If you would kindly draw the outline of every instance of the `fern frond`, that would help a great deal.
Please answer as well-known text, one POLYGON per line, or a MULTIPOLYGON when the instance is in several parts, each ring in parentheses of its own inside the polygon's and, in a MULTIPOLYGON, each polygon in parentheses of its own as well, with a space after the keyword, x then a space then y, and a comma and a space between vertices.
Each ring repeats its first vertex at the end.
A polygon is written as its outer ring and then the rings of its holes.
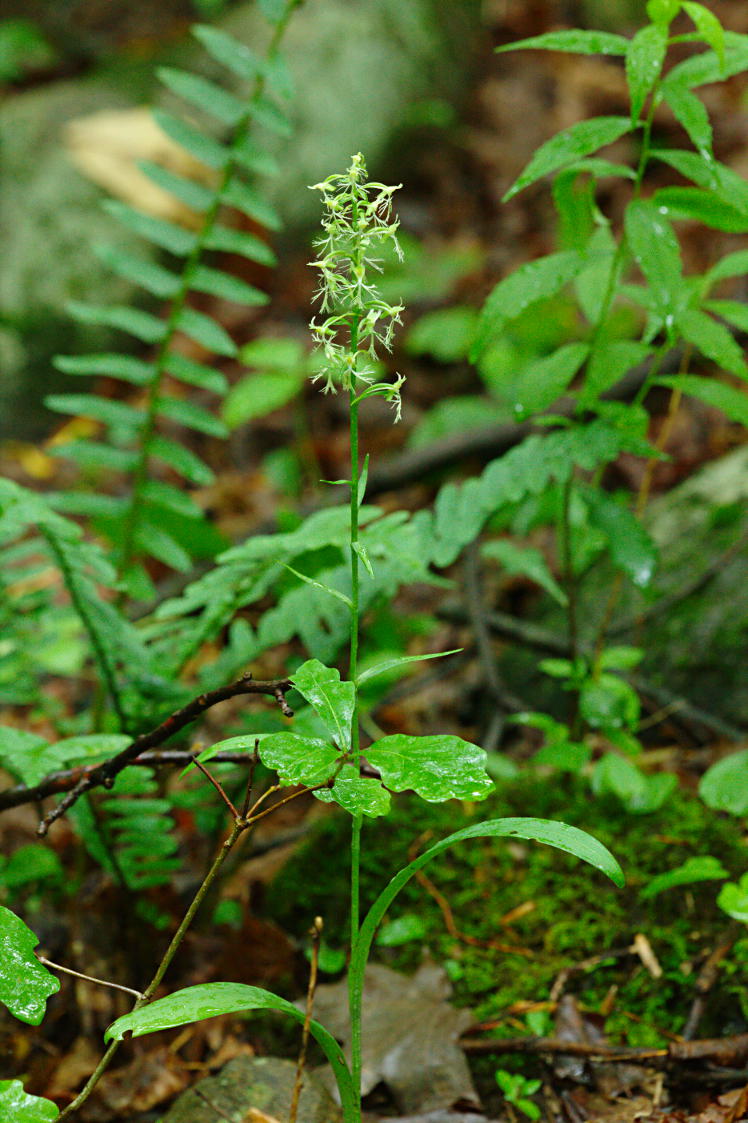
MULTIPOLYGON (((246 620, 235 620, 236 613, 250 606, 284 583, 284 567, 290 565, 303 572, 316 551, 340 550, 341 564, 314 571, 315 581, 349 596, 349 567, 346 560, 349 515, 346 508, 336 507, 313 513, 293 533, 255 537, 220 556, 215 570, 190 585, 181 596, 161 604, 152 627, 153 650, 173 650, 173 673, 230 623, 229 644, 217 662, 201 670, 201 687, 209 690, 216 674, 233 675, 265 650, 299 637, 309 652, 325 660, 333 660, 348 638, 349 612, 324 590, 300 583, 281 593, 274 607, 265 610, 255 631, 246 620), (159 637, 158 622, 167 626, 159 637)), ((614 460, 622 450, 641 453, 650 449, 641 439, 599 419, 587 425, 533 435, 505 455, 487 465, 482 475, 459 484, 449 482, 439 491, 433 509, 384 515, 378 507, 362 507, 360 541, 371 561, 374 576, 362 579, 360 591, 362 613, 381 600, 392 600, 403 584, 438 580, 433 571, 451 566, 467 544, 475 540, 488 520, 501 509, 568 479, 576 468, 589 471, 614 460)))
POLYGON ((149 666, 149 656, 135 629, 101 593, 107 589, 111 595, 116 589, 116 574, 102 550, 93 543, 85 541, 78 526, 52 509, 48 502, 39 495, 8 480, 0 480, 0 541, 11 542, 33 529, 58 570, 72 606, 90 641, 92 655, 122 728, 127 729, 128 721, 120 672, 122 667, 136 666, 142 671, 149 666))
MULTIPOLYGON (((116 273, 169 305, 164 319, 141 309, 73 303, 70 314, 84 323, 117 329, 156 349, 150 360, 112 353, 57 360, 58 369, 73 375, 112 377, 139 389, 139 397, 133 403, 104 400, 95 394, 57 394, 46 401, 57 412, 91 417, 104 427, 99 450, 109 441, 117 450, 110 458, 100 451, 89 455, 77 441, 55 450, 74 459, 82 466, 116 471, 129 477, 124 495, 99 513, 106 520, 97 525, 114 541, 117 572, 133 590, 146 587, 139 560, 150 556, 173 568, 187 569, 191 555, 187 531, 177 538, 161 525, 163 509, 186 519, 199 520, 201 511, 191 502, 178 502, 174 488, 157 478, 164 469, 188 485, 203 485, 212 479, 211 471, 192 451, 160 431, 163 421, 212 437, 225 437, 228 429, 212 412, 188 399, 191 386, 216 395, 226 392, 226 377, 209 365, 185 358, 174 349, 178 334, 186 335, 209 355, 234 357, 238 348, 216 320, 189 305, 190 292, 198 292, 251 307, 268 301, 260 290, 203 259, 211 252, 238 254, 261 266, 273 267, 277 258, 263 237, 227 226, 222 214, 228 206, 272 232, 281 226, 277 213, 245 175, 271 174, 278 169, 255 134, 257 129, 288 135, 291 125, 271 93, 288 91, 289 83, 278 49, 287 21, 299 0, 288 0, 268 17, 275 30, 265 59, 224 32, 200 25, 193 30, 196 37, 217 63, 252 86, 246 99, 216 83, 182 70, 164 67, 159 76, 171 91, 230 131, 225 140, 203 130, 195 123, 158 110, 153 116, 163 131, 212 172, 212 183, 196 183, 150 161, 139 165, 148 178, 197 215, 190 229, 118 201, 107 201, 105 208, 125 229, 170 256, 163 264, 109 246, 97 249, 98 256, 116 273), (184 389, 170 394, 167 377, 184 389)), ((84 502, 76 508, 96 513, 84 502)))

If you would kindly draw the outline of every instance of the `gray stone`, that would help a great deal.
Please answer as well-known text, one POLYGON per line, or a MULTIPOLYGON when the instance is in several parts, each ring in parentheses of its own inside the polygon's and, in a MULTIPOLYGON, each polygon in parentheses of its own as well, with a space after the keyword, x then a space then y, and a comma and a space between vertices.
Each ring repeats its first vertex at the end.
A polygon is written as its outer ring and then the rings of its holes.
MULTIPOLYGON (((216 1076, 203 1079, 179 1096, 160 1123, 217 1123, 218 1119, 229 1119, 236 1123, 246 1123, 253 1109, 283 1123, 288 1119, 295 1078, 296 1066, 294 1062, 277 1058, 239 1056, 226 1064, 216 1076)), ((297 1116, 298 1123, 339 1123, 342 1118, 340 1109, 324 1086, 314 1074, 305 1071, 297 1116)))
MULTIPOLYGON (((99 206, 103 192, 75 171, 62 142, 67 122, 106 109, 134 107, 149 100, 184 113, 186 108, 156 83, 156 68, 166 62, 216 75, 215 65, 191 39, 158 52, 146 62, 120 57, 92 78, 54 83, 9 97, 0 109, 0 148, 4 165, 0 193, 0 236, 3 248, 0 282, 4 356, 12 355, 0 395, 0 435, 35 436, 45 424, 39 405, 45 393, 62 383, 50 366, 55 352, 75 353, 110 344, 111 334, 72 323, 64 308, 70 299, 104 302, 143 300, 138 290, 111 275, 91 252, 96 241, 122 244, 131 239, 99 206)), ((317 222, 320 202, 307 185, 346 167, 352 153, 363 151, 374 171, 418 98, 458 97, 470 54, 469 45, 479 25, 479 0, 449 6, 433 0, 309 0, 292 17, 283 49, 297 90, 288 110, 296 130, 290 141, 269 135, 262 141, 278 154, 283 173, 268 186, 289 223, 317 222)), ((260 51, 268 35, 253 3, 233 8, 223 22, 227 29, 260 51)), ((149 247, 139 244, 136 251, 148 257, 149 247)), ((118 347, 132 346, 125 337, 118 337, 118 347)))

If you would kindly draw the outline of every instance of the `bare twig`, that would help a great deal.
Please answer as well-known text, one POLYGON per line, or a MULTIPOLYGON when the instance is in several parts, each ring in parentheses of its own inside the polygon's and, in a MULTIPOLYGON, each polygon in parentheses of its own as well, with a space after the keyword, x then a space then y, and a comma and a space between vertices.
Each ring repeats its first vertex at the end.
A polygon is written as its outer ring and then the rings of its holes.
POLYGON ((134 989, 121 984, 115 983, 108 980, 103 980, 77 971, 65 966, 56 963, 41 955, 37 955, 39 962, 48 967, 54 970, 62 972, 89 982, 125 992, 139 998, 143 997, 142 993, 134 989))
POLYGON ((741 925, 732 923, 722 941, 710 952, 697 977, 695 987, 696 994, 681 1036, 689 1042, 694 1036, 704 1011, 706 997, 716 983, 722 961, 730 951, 742 929, 741 925))
POLYGON ((323 927, 323 920, 318 915, 314 921, 310 932, 312 943, 309 981, 307 991, 304 1024, 303 1022, 302 1038, 289 1114, 289 1123, 296 1123, 299 1100, 301 1094, 313 1009, 317 983, 319 952, 321 938, 323 927))
POLYGON ((227 807, 233 818, 237 819, 241 818, 240 814, 234 806, 222 785, 211 773, 200 760, 198 756, 194 756, 193 762, 198 769, 209 781, 227 807))

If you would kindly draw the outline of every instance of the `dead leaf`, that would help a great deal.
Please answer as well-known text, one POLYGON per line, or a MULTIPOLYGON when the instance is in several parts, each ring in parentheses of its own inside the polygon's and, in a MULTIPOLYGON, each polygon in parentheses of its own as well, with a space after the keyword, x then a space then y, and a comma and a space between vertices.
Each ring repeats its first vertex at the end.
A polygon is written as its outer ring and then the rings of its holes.
POLYGON ((149 109, 141 107, 123 110, 105 110, 70 121, 65 128, 63 136, 65 145, 74 164, 84 175, 116 197, 149 214, 193 228, 198 224, 198 216, 170 193, 157 186, 137 166, 138 161, 147 160, 154 162, 175 173, 207 185, 215 182, 215 174, 168 137, 157 125, 149 109))
MULTIPOLYGON (((371 964, 366 970, 363 1003, 363 1049, 362 1092, 367 1095, 380 1081, 386 1084, 401 1110, 408 1112, 430 1112, 448 1109, 456 1104, 480 1106, 458 1038, 473 1021, 470 1011, 454 1009, 447 1001, 451 989, 445 973, 434 964, 427 961, 412 978, 407 978, 383 966, 371 964)), ((337 1037, 346 1042, 350 1035, 348 1016, 347 980, 318 988, 315 999, 315 1016, 337 1037)))

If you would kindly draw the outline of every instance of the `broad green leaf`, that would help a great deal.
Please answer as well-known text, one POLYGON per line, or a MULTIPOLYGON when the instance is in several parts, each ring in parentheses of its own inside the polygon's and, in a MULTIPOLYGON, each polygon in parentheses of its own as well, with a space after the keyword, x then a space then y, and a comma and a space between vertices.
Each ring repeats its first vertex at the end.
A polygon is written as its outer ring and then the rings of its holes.
POLYGON ((312 706, 322 719, 335 743, 341 751, 346 751, 350 748, 351 740, 352 720, 355 706, 355 684, 340 679, 340 674, 336 669, 327 667, 316 659, 311 659, 302 664, 291 677, 295 687, 312 706))
POLYGON ((272 231, 278 231, 282 226, 282 222, 277 210, 255 189, 233 176, 224 190, 222 196, 223 202, 240 210, 250 218, 272 231))
POLYGON ((263 65, 260 58, 247 46, 229 34, 213 26, 201 24, 193 26, 192 33, 214 59, 229 69, 237 76, 248 81, 254 80, 263 65))
POLYGON ((226 378, 222 372, 190 359, 176 352, 169 352, 165 359, 164 365, 167 372, 183 382, 219 394, 224 394, 228 386, 226 378))
POLYGON ((413 913, 407 913, 382 925, 377 934, 376 939, 377 946, 390 947, 399 947, 411 942, 423 940, 426 934, 426 923, 424 917, 413 913))
POLYGON ((187 256, 195 247, 195 235, 182 227, 168 221, 151 216, 137 210, 124 203, 108 199, 103 205, 106 210, 125 226, 152 243, 178 256, 187 256))
POLYGON ((135 429, 144 423, 145 417, 138 409, 117 401, 106 399, 94 394, 64 394, 60 395, 50 395, 45 398, 45 404, 48 409, 75 416, 85 416, 112 426, 123 426, 135 429))
POLYGON ((268 303, 269 299, 268 295, 255 287, 238 278, 219 270, 202 265, 198 265, 191 279, 190 285, 191 289, 248 306, 260 306, 268 303))
MULTIPOLYGON (((287 1014, 299 1023, 305 1023, 305 1014, 288 1001, 260 988, 237 983, 215 982, 186 988, 151 1003, 116 1020, 106 1031, 105 1040, 121 1040, 126 1032, 135 1037, 185 1025, 211 1017, 254 1010, 274 1010, 287 1014)), ((339 1045, 324 1027, 312 1019, 309 1026, 310 1032, 321 1047, 334 1073, 346 1118, 355 1118, 357 1107, 350 1075, 339 1045)))
POLYGON ((630 118, 610 116, 581 121, 553 137, 537 150, 527 166, 501 200, 506 202, 526 187, 544 176, 552 173, 572 162, 587 156, 598 149, 611 143, 632 130, 630 118))
POLYGON ((722 887, 717 898, 717 904, 723 911, 733 918, 744 923, 748 923, 748 874, 744 874, 738 883, 731 882, 722 887))
POLYGON ((626 54, 626 77, 631 99, 631 125, 636 126, 647 97, 653 88, 661 72, 667 46, 667 29, 657 22, 641 28, 630 42, 626 54))
POLYGON ((654 22, 668 26, 678 14, 682 5, 682 0, 648 0, 646 7, 646 11, 648 18, 654 22))
POLYGON ((527 49, 539 49, 556 50, 564 52, 594 55, 625 55, 629 43, 628 39, 620 35, 599 31, 571 29, 550 32, 515 42, 496 49, 498 53, 514 50, 527 49))
POLYGON ((729 872, 725 870, 720 861, 711 855, 691 857, 679 866, 666 872, 654 876, 640 892, 640 898, 645 899, 650 899, 668 889, 710 880, 720 880, 729 876, 729 872))
POLYGON ((748 367, 744 359, 742 349, 727 328, 702 311, 695 309, 687 309, 678 315, 677 324, 684 338, 694 345, 701 353, 726 370, 744 379, 748 378, 748 367))
POLYGON ((59 494, 47 493, 48 500, 53 503, 56 509, 72 515, 84 515, 91 518, 106 518, 116 520, 122 516, 126 503, 125 498, 117 498, 100 493, 74 492, 64 492, 59 494))
POLYGON ((165 322, 150 314, 139 309, 114 305, 99 306, 75 301, 71 301, 66 306, 68 311, 73 318, 82 323, 109 326, 125 332, 146 343, 152 344, 160 342, 166 334, 167 326, 165 322))
POLYGON ((197 75, 179 69, 168 67, 159 67, 156 71, 160 81, 179 96, 202 111, 206 112, 224 124, 233 127, 241 120, 246 111, 245 104, 232 94, 211 82, 197 75))
POLYGON ((59 1117, 59 1110, 56 1105, 47 1099, 27 1094, 20 1080, 1 1080, 0 1085, 0 1117, 11 1123, 51 1123, 59 1117))
POLYGON ((185 178, 156 163, 145 160, 138 162, 137 167, 154 183, 183 203, 191 210, 201 214, 206 211, 213 201, 214 194, 210 189, 194 180, 185 178))
POLYGON ((188 481, 198 486, 204 486, 212 482, 215 473, 194 453, 183 445, 175 441, 157 435, 152 438, 150 447, 152 454, 162 460, 179 473, 188 481))
POLYGON ((277 264, 277 257, 269 246, 254 235, 217 224, 212 230, 206 239, 205 243, 207 248, 224 252, 238 254, 260 264, 271 267, 277 264))
POLYGON ((298 571, 287 563, 283 563, 284 567, 304 583, 327 593, 343 603, 350 609, 352 609, 352 603, 350 597, 338 590, 322 582, 320 582, 298 571))
POLYGON ((597 762, 592 775, 592 789, 597 794, 611 794, 616 796, 630 812, 641 814, 649 814, 661 807, 678 783, 676 777, 669 773, 658 773, 652 776, 647 776, 630 761, 615 753, 607 753, 597 762))
POLYGON ((579 407, 583 409, 591 408, 604 392, 614 386, 630 370, 654 353, 652 348, 643 343, 630 340, 604 340, 600 345, 594 348, 587 365, 583 384, 578 397, 579 407))
MULTIPOLYGON (((310 786, 322 783, 333 776, 341 752, 326 741, 302 736, 288 732, 280 732, 267 735, 260 740, 259 751, 260 758, 265 765, 277 772, 282 779, 290 784, 299 784, 310 786)), ((214 751, 220 751, 220 746, 213 746, 214 751)), ((229 742, 221 742, 225 750, 229 742)))
POLYGON ((365 682, 374 677, 393 669, 413 663, 444 657, 458 653, 463 649, 454 649, 449 651, 433 653, 415 656, 400 656, 385 660, 363 671, 357 678, 357 684, 361 686, 365 682))
POLYGON ((542 411, 552 404, 566 390, 589 353, 589 344, 578 342, 559 347, 550 354, 534 361, 520 369, 504 383, 495 378, 492 382, 492 390, 508 403, 515 418, 521 420, 531 415, 542 411))
POLYGON ((626 208, 625 221, 626 238, 630 249, 649 285, 655 305, 664 317, 673 317, 684 298, 684 285, 679 244, 671 225, 651 200, 634 199, 626 208))
POLYGON ((171 297, 177 292, 180 286, 180 278, 165 268, 110 246, 104 245, 93 245, 95 255, 114 272, 140 286, 150 293, 164 299, 171 297))
POLYGON ((699 795, 708 806, 715 810, 724 811, 737 816, 745 815, 748 811, 748 749, 730 754, 710 767, 701 779, 699 786, 699 795))
POLYGON ((655 545, 641 523, 628 508, 620 503, 611 495, 598 489, 583 490, 582 498, 590 514, 592 524, 606 536, 611 559, 616 566, 625 572, 638 587, 645 588, 651 581, 658 557, 655 545))
POLYGON ((35 933, 17 916, 4 906, 0 906, 0 1000, 16 1018, 32 1025, 39 1025, 44 1018, 47 999, 60 989, 60 982, 35 958, 34 949, 39 941, 35 933))
POLYGON ((150 364, 130 356, 113 353, 103 353, 80 356, 56 356, 53 360, 53 365, 59 370, 72 375, 85 375, 114 377, 135 385, 147 385, 154 375, 154 367, 150 364))
POLYGON ((605 731, 620 730, 633 730, 638 722, 640 714, 640 703, 635 690, 622 679, 613 674, 600 674, 597 678, 588 680, 583 683, 580 692, 580 715, 591 728, 605 731))
POLYGON ((651 197, 665 215, 674 220, 694 220, 714 229, 742 234, 748 230, 748 215, 727 203, 713 192, 695 187, 677 186, 658 189, 651 197))
POLYGON ((557 174, 552 183, 552 193, 555 206, 559 216, 559 245, 561 249, 571 249, 582 253, 587 250, 591 238, 596 231, 596 216, 598 212, 596 197, 596 186, 594 178, 590 175, 584 175, 577 164, 557 174))
POLYGON ((499 539, 483 543, 481 547, 481 556, 499 562, 508 575, 522 575, 542 587, 560 604, 565 605, 568 601, 567 595, 554 578, 541 551, 533 547, 519 545, 508 539, 499 539))
POLYGON ((222 437, 227 435, 227 431, 223 422, 201 407, 193 403, 182 399, 170 398, 160 398, 158 404, 158 413, 176 422, 194 430, 213 436, 222 437))
POLYGON ((620 888, 625 884, 624 875, 617 861, 605 847, 590 835, 565 823, 529 818, 503 818, 474 824, 446 837, 424 852, 392 878, 366 915, 352 949, 349 973, 360 1004, 364 971, 377 928, 398 893, 416 873, 434 858, 459 842, 476 838, 516 838, 541 842, 571 854, 604 873, 620 888))
POLYGON ((707 111, 702 101, 683 85, 665 81, 661 87, 661 95, 669 106, 677 120, 685 130, 701 156, 706 160, 712 160, 712 130, 707 111))
POLYGON ((196 341, 207 350, 223 356, 234 357, 238 350, 235 343, 224 329, 210 317, 192 308, 185 307, 180 311, 177 323, 177 328, 196 341))
POLYGON ((243 378, 233 386, 224 400, 221 411, 224 420, 230 429, 234 429, 238 426, 258 417, 263 417, 284 406, 296 396, 306 379, 306 372, 297 368, 289 371, 268 371, 255 373, 243 378))
POLYGON ((230 151, 221 144, 169 113, 154 109, 153 114, 154 120, 164 133, 194 156, 198 161, 216 170, 222 169, 228 164, 230 157, 230 151))
POLYGON ((484 798, 494 787, 486 772, 486 754, 484 750, 455 736, 445 735, 417 737, 398 734, 379 739, 366 750, 366 757, 380 772, 383 784, 394 791, 413 790, 428 802, 437 802, 452 798, 471 800, 484 798))
POLYGON ((697 30, 705 43, 713 49, 723 68, 725 63, 725 36, 723 28, 717 16, 702 4, 688 0, 682 0, 682 7, 692 20, 697 30))
POLYGON ((556 294, 579 273, 585 263, 584 258, 575 251, 562 251, 524 264, 500 282, 489 295, 481 312, 477 333, 470 355, 472 361, 478 360, 489 344, 502 333, 506 325, 534 304, 556 294))
POLYGON ((353 765, 347 763, 341 770, 332 789, 322 789, 314 793, 316 798, 323 802, 334 802, 352 815, 365 815, 369 817, 378 817, 388 814, 390 807, 390 795, 378 780, 358 775, 353 765))

